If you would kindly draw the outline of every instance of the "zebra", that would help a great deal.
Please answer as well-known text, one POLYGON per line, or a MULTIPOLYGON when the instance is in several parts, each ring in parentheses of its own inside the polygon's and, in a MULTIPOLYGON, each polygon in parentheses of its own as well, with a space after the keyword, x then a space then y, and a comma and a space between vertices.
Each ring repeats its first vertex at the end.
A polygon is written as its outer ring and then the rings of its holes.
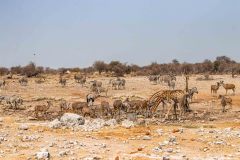
POLYGON ((176 77, 173 75, 164 75, 159 77, 159 81, 163 83, 169 83, 167 82, 171 81, 175 80, 176 82, 176 77))
POLYGON ((25 86, 27 85, 28 81, 29 80, 25 77, 23 77, 19 79, 19 81, 20 85, 25 86))
POLYGON ((155 84, 159 83, 159 80, 160 76, 158 75, 150 75, 148 78, 149 81, 154 83, 155 84))
POLYGON ((191 102, 193 97, 193 96, 195 93, 198 94, 198 90, 197 87, 194 87, 190 89, 189 88, 188 92, 190 100, 191 102))
POLYGON ((9 104, 13 109, 17 109, 18 107, 18 106, 23 104, 23 101, 21 97, 13 95, 13 96, 6 97, 4 98, 7 104, 9 104))
POLYGON ((175 85, 176 85, 174 81, 168 81, 168 85, 169 89, 175 90, 173 89, 175 89, 175 85))
POLYGON ((118 90, 122 88, 123 90, 125 87, 126 81, 127 80, 118 78, 116 79, 112 79, 109 81, 110 82, 108 83, 112 85, 112 89, 115 88, 113 89, 118 89, 118 90))

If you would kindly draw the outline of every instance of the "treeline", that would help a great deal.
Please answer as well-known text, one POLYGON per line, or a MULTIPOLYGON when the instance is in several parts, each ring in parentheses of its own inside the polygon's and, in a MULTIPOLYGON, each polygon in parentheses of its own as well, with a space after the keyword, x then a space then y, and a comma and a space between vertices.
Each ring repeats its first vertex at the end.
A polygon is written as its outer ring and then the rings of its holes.
POLYGON ((95 61, 93 65, 87 68, 65 68, 53 69, 48 67, 44 67, 38 66, 32 62, 25 66, 15 66, 10 68, 0 67, 0 75, 5 75, 10 73, 15 74, 25 75, 28 77, 36 76, 36 75, 44 73, 49 74, 63 74, 67 72, 79 72, 89 74, 96 72, 100 74, 105 73, 110 73, 116 76, 122 76, 125 74, 141 75, 142 76, 150 75, 167 74, 171 73, 172 74, 182 74, 186 73, 191 74, 230 74, 234 75, 240 73, 240 64, 230 58, 226 56, 219 56, 213 61, 209 60, 205 60, 200 63, 180 63, 176 58, 170 63, 159 64, 154 62, 149 65, 145 66, 140 66, 133 64, 130 65, 126 63, 122 63, 118 61, 112 61, 109 63, 102 61, 95 61))

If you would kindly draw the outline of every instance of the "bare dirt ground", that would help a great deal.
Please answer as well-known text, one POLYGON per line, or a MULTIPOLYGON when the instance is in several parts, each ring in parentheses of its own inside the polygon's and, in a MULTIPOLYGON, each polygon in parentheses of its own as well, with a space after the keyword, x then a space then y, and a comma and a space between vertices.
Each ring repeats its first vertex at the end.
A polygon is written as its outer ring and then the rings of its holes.
MULTIPOLYGON (((69 75, 69 79, 66 87, 61 87, 58 83, 58 76, 48 75, 45 83, 41 84, 36 84, 34 78, 29 79, 29 86, 20 86, 16 77, 7 81, 7 86, 0 90, 0 94, 5 96, 18 95, 22 97, 24 101, 23 106, 26 110, 5 110, 5 104, 0 105, 0 159, 14 159, 18 160, 35 159, 35 154, 43 148, 47 148, 51 156, 51 159, 65 159, 69 160, 80 159, 134 159, 146 160, 151 159, 240 159, 240 90, 240 78, 233 78, 229 75, 214 76, 214 80, 206 81, 195 81, 198 76, 190 76, 189 87, 197 87, 199 92, 194 98, 193 103, 190 104, 191 109, 200 113, 209 113, 208 118, 198 118, 191 120, 175 121, 171 121, 155 124, 145 124, 127 129, 119 125, 112 127, 105 127, 97 131, 91 132, 78 131, 70 129, 53 129, 48 127, 50 120, 40 121, 29 118, 34 117, 33 112, 33 107, 37 104, 45 104, 48 98, 54 101, 54 107, 49 109, 59 111, 58 100, 63 98, 70 102, 79 101, 85 101, 85 96, 90 92, 87 84, 83 87, 72 79, 73 75, 69 75), (212 96, 210 92, 210 85, 223 79, 227 83, 232 83, 236 85, 236 93, 234 96, 230 90, 229 95, 233 100, 233 108, 222 114, 220 103, 216 96, 212 96), (27 129, 21 129, 21 125, 26 125, 27 129)), ((167 85, 152 85, 146 77, 126 77, 126 90, 115 90, 109 89, 108 97, 102 96, 96 100, 95 104, 99 104, 102 100, 107 100, 112 104, 113 100, 126 97, 147 99, 155 92, 162 89, 168 89, 167 85)), ((184 77, 179 76, 177 79, 176 89, 185 89, 184 77)), ((106 77, 87 78, 88 82, 95 79, 103 81, 103 86, 107 87, 110 78, 106 77)), ((225 94, 225 90, 221 87, 217 94, 225 94)))

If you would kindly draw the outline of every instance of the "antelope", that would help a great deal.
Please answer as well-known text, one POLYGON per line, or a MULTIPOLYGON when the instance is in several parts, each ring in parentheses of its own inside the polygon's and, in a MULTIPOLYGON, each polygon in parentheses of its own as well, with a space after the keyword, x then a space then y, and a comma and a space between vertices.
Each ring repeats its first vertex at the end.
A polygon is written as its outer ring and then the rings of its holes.
POLYGON ((72 103, 72 110, 76 113, 82 112, 82 110, 84 107, 88 107, 88 103, 86 102, 76 102, 72 103))
POLYGON ((224 81, 220 81, 220 86, 223 86, 226 91, 226 96, 228 91, 228 90, 232 90, 234 95, 235 93, 235 85, 233 84, 225 84, 224 81))
POLYGON ((102 116, 105 116, 112 115, 112 108, 110 106, 109 102, 105 101, 102 101, 100 106, 101 110, 100 108, 102 116))
POLYGON ((60 104, 60 108, 61 112, 66 111, 64 110, 69 110, 70 108, 70 103, 69 103, 65 100, 61 100, 60 104))
POLYGON ((39 112, 44 113, 45 114, 50 107, 51 105, 52 107, 52 103, 49 101, 47 101, 47 105, 36 105, 35 108, 35 116, 38 117, 39 112))
POLYGON ((81 112, 82 112, 82 114, 84 117, 89 116, 91 116, 91 111, 89 107, 85 105, 84 105, 81 112))
POLYGON ((221 99, 222 111, 222 112, 226 112, 225 108, 227 104, 228 105, 230 106, 231 109, 232 107, 232 99, 230 97, 226 97, 222 95, 219 95, 218 99, 221 99))
POLYGON ((220 86, 220 83, 218 82, 217 81, 216 85, 211 85, 211 94, 217 94, 217 92, 220 86))

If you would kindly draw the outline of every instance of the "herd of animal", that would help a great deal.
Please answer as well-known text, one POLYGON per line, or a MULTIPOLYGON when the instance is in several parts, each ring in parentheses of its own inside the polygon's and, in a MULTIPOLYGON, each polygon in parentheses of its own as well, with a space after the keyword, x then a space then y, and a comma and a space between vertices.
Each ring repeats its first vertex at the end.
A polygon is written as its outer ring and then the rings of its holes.
POLYGON ((176 81, 177 80, 175 75, 170 74, 168 75, 150 75, 148 78, 149 81, 154 84, 164 83, 168 85, 169 89, 175 90, 173 89, 175 89, 176 81))
MULTIPOLYGON (((122 78, 109 79, 108 87, 103 87, 103 83, 99 80, 95 80, 88 82, 90 85, 90 93, 86 97, 86 102, 76 102, 70 103, 65 100, 61 100, 59 106, 61 113, 69 111, 85 116, 98 117, 119 117, 127 113, 134 113, 137 115, 142 115, 146 117, 152 116, 156 116, 160 103, 163 107, 162 112, 166 119, 171 110, 176 119, 180 116, 182 116, 186 113, 191 111, 190 107, 194 94, 198 94, 198 90, 196 87, 186 90, 175 90, 175 83, 177 80, 175 75, 152 75, 148 77, 149 81, 156 84, 161 83, 165 83, 169 86, 169 90, 161 90, 153 94, 149 99, 145 100, 130 100, 128 97, 124 100, 116 99, 111 105, 108 101, 103 101, 99 104, 94 104, 95 100, 100 96, 100 94, 105 92, 106 96, 110 88, 114 90, 118 90, 125 89, 126 80, 122 78), (164 110, 167 103, 169 107, 167 111, 164 110)), ((0 105, 3 101, 12 109, 17 109, 23 104, 23 100, 21 97, 13 95, 15 96, 0 96, 0 105)), ((228 84, 223 82, 225 81, 219 81, 215 85, 211 85, 211 94, 217 94, 218 89, 222 86, 226 91, 227 96, 228 90, 232 90, 234 95, 236 88, 234 84, 228 84)), ((40 117, 46 114, 48 110, 54 104, 48 100, 46 105, 35 105, 34 108, 35 117, 40 117)), ((229 97, 223 95, 219 95, 218 98, 221 102, 222 108, 222 112, 226 112, 226 105, 232 106, 232 99, 229 97)), ((85 75, 75 74, 74 77, 75 82, 81 84, 82 86, 87 83, 87 78, 85 75)), ((24 77, 20 77, 18 81, 20 85, 27 86, 28 82, 28 78, 24 77)), ((66 86, 68 80, 61 75, 60 74, 59 81, 62 87, 66 86)), ((37 83, 45 83, 45 78, 41 77, 34 81, 37 83)), ((0 80, 0 89, 6 85, 6 80, 0 80)))

